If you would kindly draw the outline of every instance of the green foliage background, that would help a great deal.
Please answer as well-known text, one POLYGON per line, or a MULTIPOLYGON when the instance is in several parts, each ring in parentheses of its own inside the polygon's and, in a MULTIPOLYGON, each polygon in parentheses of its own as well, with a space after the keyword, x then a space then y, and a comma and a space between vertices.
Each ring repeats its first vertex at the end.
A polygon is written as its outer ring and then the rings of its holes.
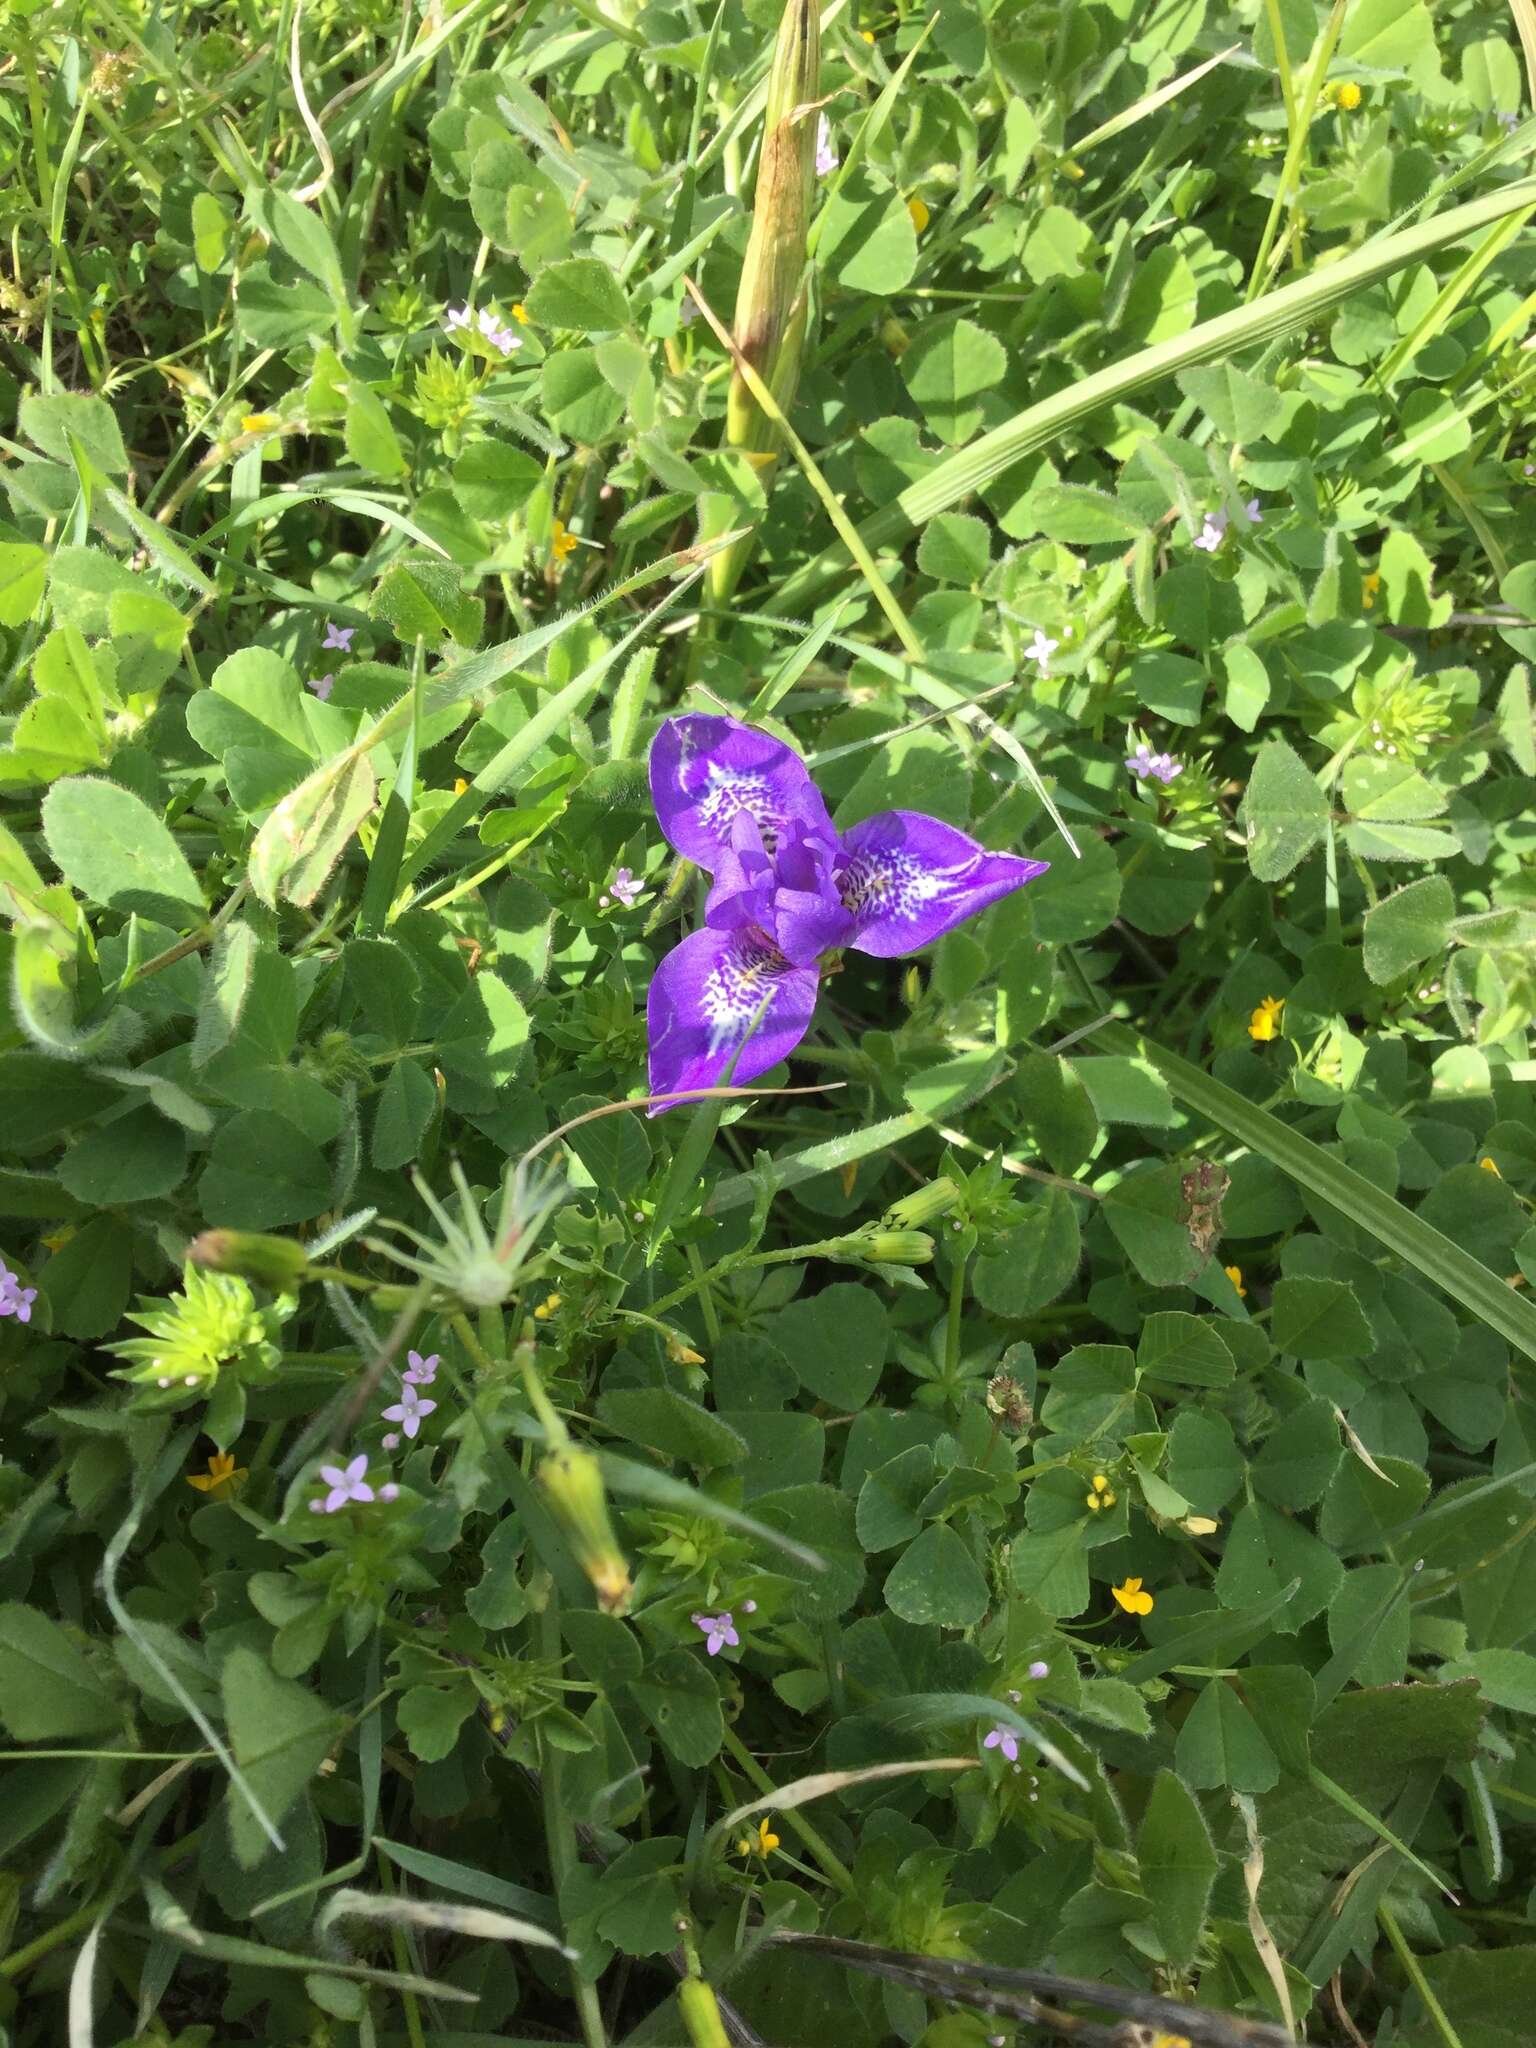
POLYGON ((1532 649, 1536 649, 1529 9, 1418 0, 832 3, 820 87, 837 166, 820 181, 794 449, 768 467, 721 443, 730 360, 688 287, 729 325, 746 240, 775 7, 764 0, 469 0, 463 8, 13 0, 1 27, 0 1254, 32 1313, 0 1316, 0 2038, 16 2045, 606 2041, 976 2045, 1017 2025, 786 1945, 813 1933, 982 1966, 1041 1966, 1346 2042, 1515 2048, 1536 1997, 1536 1310, 1532 649), (732 709, 800 747, 841 825, 902 804, 1053 863, 1047 876, 910 964, 845 957, 779 1093, 575 1125, 533 1173, 511 1167, 560 1125, 644 1091, 646 985, 701 901, 651 815, 644 752, 673 708, 732 709), (320 1460, 362 1454, 398 1494, 317 1517, 320 1460), (419 1436, 383 1441, 406 1345, 441 1360, 419 1436), (601 1456, 607 1511, 546 1483, 559 1432, 601 1456), (699 536, 753 536, 733 603, 710 608, 699 536), (286 1239, 232 1250, 184 1256, 206 1229, 286 1239), (1182 764, 1168 784, 1127 772, 1140 742, 1182 764), (739 1639, 711 1657, 697 1618, 729 1610, 739 1639), (633 1596, 598 1602, 615 1543, 633 1596))

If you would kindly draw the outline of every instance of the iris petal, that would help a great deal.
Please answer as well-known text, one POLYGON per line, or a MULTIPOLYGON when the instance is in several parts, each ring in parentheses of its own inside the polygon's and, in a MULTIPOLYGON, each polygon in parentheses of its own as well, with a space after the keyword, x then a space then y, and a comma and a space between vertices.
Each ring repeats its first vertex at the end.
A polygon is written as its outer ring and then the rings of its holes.
POLYGON ((733 822, 743 811, 755 819, 771 842, 793 818, 834 838, 827 809, 802 760, 783 742, 722 715, 688 714, 665 721, 655 737, 649 759, 652 796, 661 827, 675 849, 712 874, 733 822))
POLYGON ((853 827, 843 838, 844 860, 839 879, 843 900, 856 922, 850 946, 883 958, 915 952, 1047 870, 1049 863, 988 851, 958 829, 921 813, 897 810, 878 814, 853 827))
POLYGON ((792 1053, 807 1031, 815 1005, 819 976, 814 968, 792 966, 758 930, 721 931, 707 926, 680 942, 662 961, 652 981, 648 1005, 651 1093, 682 1094, 720 1084, 736 1057, 733 1081, 745 1084, 792 1053))

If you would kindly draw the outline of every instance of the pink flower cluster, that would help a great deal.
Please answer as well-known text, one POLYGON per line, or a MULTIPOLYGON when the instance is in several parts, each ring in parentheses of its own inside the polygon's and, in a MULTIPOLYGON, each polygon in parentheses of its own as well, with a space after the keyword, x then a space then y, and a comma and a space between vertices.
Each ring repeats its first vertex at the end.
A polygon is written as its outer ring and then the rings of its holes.
MULTIPOLYGON (((382 1440, 384 1450, 394 1450, 400 1442, 400 1431, 411 1440, 417 1436, 422 1419, 434 1412, 438 1403, 422 1396, 421 1389, 433 1383, 441 1359, 435 1354, 424 1357, 414 1349, 407 1353, 407 1368, 401 1376, 400 1398, 382 1410, 383 1420, 399 1422, 400 1430, 387 1433, 382 1440)), ((399 1486, 389 1481, 375 1489, 368 1479, 369 1455, 360 1452, 344 1465, 321 1465, 318 1474, 329 1490, 309 1503, 311 1513, 332 1514, 353 1503, 392 1502, 399 1496, 399 1486)))

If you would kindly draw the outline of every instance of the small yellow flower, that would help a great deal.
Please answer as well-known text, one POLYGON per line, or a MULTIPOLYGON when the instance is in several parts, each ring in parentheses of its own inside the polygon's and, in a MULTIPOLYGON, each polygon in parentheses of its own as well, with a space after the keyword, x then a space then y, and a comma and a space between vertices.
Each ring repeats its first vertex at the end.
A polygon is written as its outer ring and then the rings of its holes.
POLYGON ((536 1320, 547 1320, 557 1312, 563 1300, 560 1292, 552 1292, 534 1308, 533 1313, 536 1320))
POLYGON ((1185 1532, 1193 1536, 1207 1535, 1215 1532, 1220 1523, 1214 1518, 1197 1515, 1190 1515, 1182 1520, 1179 1525, 1185 1532))
POLYGON ((551 549, 555 560, 563 562, 577 549, 578 539, 558 518, 554 522, 551 549))
POLYGON ((199 1491, 211 1494, 221 1499, 229 1497, 248 1476, 247 1468, 236 1468, 234 1454, 214 1453, 209 1456, 207 1473, 187 1474, 187 1483, 199 1491))
POLYGON ((1485 1156, 1478 1161, 1480 1169, 1491 1173, 1496 1177, 1502 1179, 1503 1177, 1494 1159, 1490 1156, 1485 1156))
POLYGON ((1225 1274, 1231 1282, 1240 1298, 1246 1298, 1247 1290, 1243 1283, 1241 1268, 1235 1264, 1222 1268, 1225 1274))
POLYGON ((780 1837, 772 1831, 769 1819, 766 1815, 759 1819, 755 1836, 744 1836, 738 1839, 737 1853, 746 1856, 757 1855, 765 1859, 780 1846, 780 1837))
POLYGON ((280 424, 280 415, 268 412, 257 412, 248 414, 242 417, 241 426, 243 432, 250 433, 268 432, 280 424))
POLYGON ((1154 1597, 1142 1589, 1143 1583, 1140 1577, 1128 1577, 1123 1584, 1112 1588, 1112 1596, 1121 1609, 1127 1613, 1144 1616, 1150 1613, 1154 1606, 1154 1597))
POLYGON ((461 796, 467 792, 470 786, 469 781, 463 777, 457 777, 454 782, 452 794, 456 797, 461 796))
POLYGON ((926 228, 931 218, 929 209, 920 196, 913 195, 906 200, 907 210, 917 233, 921 234, 926 228))
POLYGON ((1382 583, 1381 575, 1377 572, 1373 571, 1366 574, 1362 579, 1362 600, 1365 608, 1373 608, 1382 583))
POLYGON ((1247 1034, 1257 1042, 1271 1042, 1279 1036, 1279 1022, 1284 1006, 1284 999, 1267 995, 1251 1014, 1247 1034))
POLYGON ((45 1248, 55 1254, 76 1235, 76 1228, 71 1225, 64 1225, 56 1232, 43 1237, 41 1241, 45 1248))
POLYGON ((1347 81, 1336 87, 1334 94, 1335 105, 1342 111, 1351 112, 1357 109, 1362 101, 1362 92, 1360 86, 1352 81, 1347 81))
POLYGON ((1079 181, 1086 175, 1080 163, 1070 160, 1065 160, 1060 167, 1065 176, 1075 181, 1079 181))
POLYGON ((860 31, 860 36, 869 46, 874 46, 876 41, 875 35, 870 31, 866 29, 860 31))
POLYGON ((521 302, 515 302, 511 307, 512 316, 521 325, 531 325, 530 316, 525 305, 521 302))
POLYGON ((1117 1497, 1111 1488, 1107 1476, 1101 1473, 1093 1475, 1090 1492, 1085 1496, 1085 1504, 1090 1511, 1096 1512, 1114 1507, 1117 1497))
POLYGON ((1192 2048, 1189 2036, 1158 2030, 1153 2037, 1149 2048, 1192 2048))
POLYGON ((678 1332, 672 1332, 666 1339, 665 1347, 668 1358, 673 1363, 686 1366, 701 1365, 705 1363, 703 1355, 694 1350, 678 1332))

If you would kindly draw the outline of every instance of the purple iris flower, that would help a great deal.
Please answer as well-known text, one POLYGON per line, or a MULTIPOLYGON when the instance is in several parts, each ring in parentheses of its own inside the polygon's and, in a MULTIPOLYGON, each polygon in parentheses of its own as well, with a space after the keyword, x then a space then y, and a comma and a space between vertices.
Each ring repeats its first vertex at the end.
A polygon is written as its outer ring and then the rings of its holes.
POLYGON ((937 939, 1046 870, 1049 863, 986 850, 958 829, 919 812, 884 811, 839 834, 801 758, 779 740, 727 717, 688 713, 664 722, 650 750, 650 780, 659 823, 674 848, 714 877, 702 927, 669 952, 652 979, 648 1007, 651 1093, 680 1095, 718 1085, 735 1059, 734 1081, 746 1083, 788 1057, 811 1026, 824 954, 846 946, 879 957, 903 956, 937 939))

